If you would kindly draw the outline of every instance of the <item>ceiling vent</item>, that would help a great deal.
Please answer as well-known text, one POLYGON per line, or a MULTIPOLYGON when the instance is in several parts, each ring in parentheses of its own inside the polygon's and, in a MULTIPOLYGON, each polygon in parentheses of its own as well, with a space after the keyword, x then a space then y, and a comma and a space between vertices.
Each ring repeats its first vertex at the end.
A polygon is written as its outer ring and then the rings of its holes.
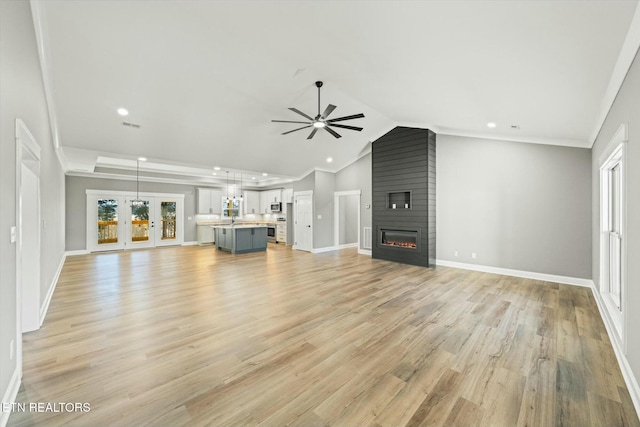
POLYGON ((140 128, 141 126, 138 124, 127 122, 122 122, 123 127, 124 126, 136 128, 140 128))

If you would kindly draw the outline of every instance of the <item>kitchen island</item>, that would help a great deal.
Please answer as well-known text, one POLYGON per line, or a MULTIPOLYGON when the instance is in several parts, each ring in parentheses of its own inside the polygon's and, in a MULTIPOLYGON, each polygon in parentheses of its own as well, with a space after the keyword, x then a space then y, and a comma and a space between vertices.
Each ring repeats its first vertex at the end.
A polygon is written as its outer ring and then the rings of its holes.
POLYGON ((234 253, 243 253, 259 251, 264 251, 267 247, 267 227, 260 225, 227 225, 214 227, 215 237, 215 244, 217 249, 234 253))

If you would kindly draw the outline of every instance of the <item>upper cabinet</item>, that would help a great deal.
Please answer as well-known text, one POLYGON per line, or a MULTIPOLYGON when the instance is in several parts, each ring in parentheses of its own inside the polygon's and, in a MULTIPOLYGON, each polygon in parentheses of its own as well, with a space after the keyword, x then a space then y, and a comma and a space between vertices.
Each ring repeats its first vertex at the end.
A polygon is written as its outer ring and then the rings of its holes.
POLYGON ((244 214, 260 214, 261 212, 260 205, 261 197, 261 193, 257 191, 245 190, 243 194, 244 200, 244 214))
POLYGON ((291 188, 287 189, 282 190, 282 203, 284 204, 289 203, 293 203, 293 189, 291 188))
POLYGON ((272 213, 271 204, 278 203, 282 202, 282 190, 266 190, 260 192, 260 213, 272 213))
POLYGON ((221 206, 222 190, 218 189, 206 188, 197 188, 198 195, 197 202, 197 214, 221 214, 221 206))
MULTIPOLYGON (((292 189, 277 189, 264 191, 246 190, 243 193, 243 197, 242 210, 243 214, 268 214, 272 213, 271 206, 274 203, 282 203, 282 211, 285 212, 286 207, 286 203, 292 203, 293 193, 292 189)), ((223 197, 223 191, 220 189, 204 188, 197 188, 197 214, 223 214, 221 201, 223 197)))

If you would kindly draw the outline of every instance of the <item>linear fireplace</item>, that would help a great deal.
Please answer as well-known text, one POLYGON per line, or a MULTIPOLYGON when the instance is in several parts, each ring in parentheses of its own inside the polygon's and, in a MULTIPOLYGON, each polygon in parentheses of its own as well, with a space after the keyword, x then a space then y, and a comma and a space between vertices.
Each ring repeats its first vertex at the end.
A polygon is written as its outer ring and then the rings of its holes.
POLYGON ((372 243, 372 258, 428 267, 435 265, 436 249, 436 134, 427 129, 397 127, 372 143, 372 230, 374 238, 372 243))
POLYGON ((418 230, 412 231, 385 229, 379 229, 379 241, 381 245, 406 249, 417 249, 418 241, 418 234, 419 236, 418 230))

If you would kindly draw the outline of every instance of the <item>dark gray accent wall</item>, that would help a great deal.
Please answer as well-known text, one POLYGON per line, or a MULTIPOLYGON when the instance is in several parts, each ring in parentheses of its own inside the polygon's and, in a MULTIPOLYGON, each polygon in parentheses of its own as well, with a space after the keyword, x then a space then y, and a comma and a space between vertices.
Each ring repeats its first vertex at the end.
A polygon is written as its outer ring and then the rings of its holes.
MULTIPOLYGON (((435 154, 435 135, 431 130, 417 128, 397 127, 372 143, 372 183, 373 205, 372 256, 375 258, 424 266, 430 266, 429 260, 435 260, 435 254, 429 254, 430 242, 431 237, 431 247, 435 250, 435 219, 428 216, 435 214, 435 209, 429 209, 429 189, 435 192, 435 183, 428 182, 435 179, 435 158, 429 161, 429 154, 435 154), (389 229, 409 231, 416 231, 418 236, 418 246, 414 249, 380 245, 380 233, 381 229, 389 229), (410 193, 409 208, 405 209, 402 202, 398 203, 395 209, 391 207, 390 193, 410 193)), ((435 194, 431 194, 431 199, 435 201, 435 194)))
POLYGON ((600 210, 599 168, 601 155, 622 123, 627 124, 628 141, 626 149, 626 191, 627 209, 626 213, 627 223, 623 238, 626 238, 627 259, 626 274, 627 272, 626 293, 622 294, 622 305, 626 315, 624 329, 626 333, 626 357, 636 380, 636 384, 640 383, 640 335, 634 330, 640 323, 640 292, 640 224, 640 53, 637 53, 632 65, 600 131, 592 150, 591 179, 591 197, 593 212, 591 219, 591 232, 593 248, 591 255, 592 265, 592 277, 598 291, 600 284, 600 230, 599 226, 600 210))
MULTIPOLYGON (((86 189, 114 191, 136 191, 136 181, 117 180, 85 177, 66 176, 66 251, 86 250, 86 189)), ((195 216, 197 212, 196 201, 196 187, 192 185, 187 185, 147 182, 140 181, 140 192, 184 194, 184 215, 185 219, 184 230, 184 243, 197 241, 196 232, 196 221, 195 216)))
POLYGON ((30 5, 28 1, 0 1, 0 306, 0 396, 5 396, 16 368, 17 357, 10 358, 9 344, 13 341, 15 350, 22 337, 17 331, 16 280, 16 244, 10 241, 10 227, 16 227, 16 156, 15 121, 18 117, 25 123, 41 148, 40 159, 40 193, 42 226, 41 230, 40 301, 41 307, 53 285, 59 267, 64 258, 64 174, 55 152, 51 131, 30 5))

